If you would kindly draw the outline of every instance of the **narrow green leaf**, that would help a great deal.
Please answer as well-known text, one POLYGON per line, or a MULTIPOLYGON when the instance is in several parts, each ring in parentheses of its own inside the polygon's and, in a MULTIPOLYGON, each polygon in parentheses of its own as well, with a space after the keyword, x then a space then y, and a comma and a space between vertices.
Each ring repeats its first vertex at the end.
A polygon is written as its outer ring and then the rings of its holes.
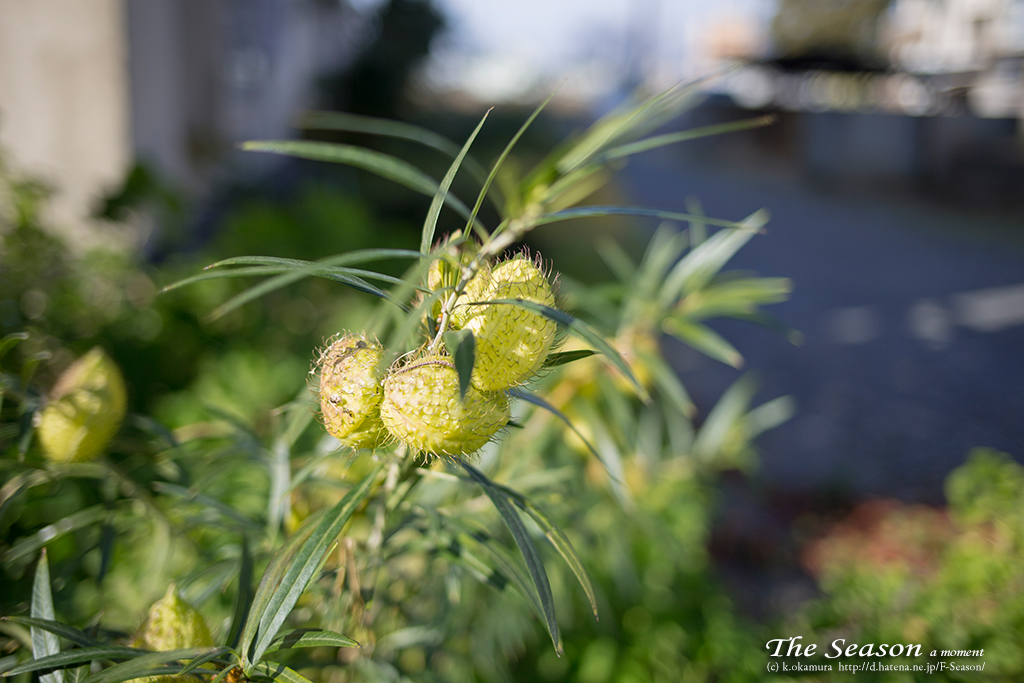
POLYGON ((445 524, 461 532, 455 538, 453 544, 446 549, 450 555, 457 558, 483 582, 499 590, 503 590, 508 586, 514 587, 528 602, 540 620, 545 620, 544 609, 537 590, 526 569, 504 550, 503 546, 486 531, 466 520, 458 520, 446 515, 444 519, 445 524), (466 550, 466 543, 473 543, 485 552, 498 566, 492 567, 483 560, 466 550))
MULTIPOLYGON (((54 610, 51 591, 49 569, 46 549, 42 548, 34 579, 32 593, 31 616, 40 619, 55 620, 54 610)), ((33 656, 37 660, 60 652, 59 638, 54 634, 42 629, 30 628, 33 656)), ((63 672, 57 670, 51 674, 47 674, 40 677, 41 683, 63 683, 63 672)))
POLYGON ((544 360, 543 367, 554 367, 572 362, 595 355, 595 351, 588 349, 576 350, 552 353, 544 360))
POLYGON ((548 96, 531 114, 508 143, 492 167, 481 189, 466 226, 464 233, 468 234, 481 207, 484 199, 491 187, 494 179, 506 159, 521 137, 552 98, 557 91, 557 86, 548 96))
POLYGON ((705 325, 691 321, 683 317, 669 317, 663 321, 663 330, 667 333, 710 357, 739 369, 743 364, 743 357, 729 342, 705 325))
POLYGON ((346 252, 338 254, 313 262, 295 259, 286 259, 278 257, 258 256, 241 256, 225 259, 206 266, 206 270, 227 266, 246 265, 292 265, 300 267, 316 264, 327 267, 339 266, 393 259, 397 260, 420 259, 425 255, 417 251, 405 249, 394 249, 372 248, 346 252))
POLYGON ((638 351, 641 360, 651 371, 652 380, 664 396, 668 399, 670 404, 680 412, 690 418, 694 417, 696 409, 684 386, 674 371, 664 359, 660 353, 654 353, 643 351, 638 351))
POLYGON ((322 520, 326 510, 311 517, 290 537, 286 541, 273 557, 266 568, 253 598, 238 647, 243 663, 247 662, 252 643, 256 636, 260 621, 273 595, 278 588, 285 573, 291 565, 300 548, 308 539, 315 529, 313 519, 322 520))
POLYGON ((209 648, 186 648, 163 652, 151 652, 137 656, 132 659, 105 669, 88 677, 85 683, 117 683, 128 680, 157 675, 172 675, 180 673, 182 665, 167 665, 168 663, 189 660, 203 655, 209 652, 209 648))
MULTIPOLYGON (((766 221, 766 214, 758 212, 745 220, 742 229, 728 232, 720 231, 704 241, 678 262, 665 279, 658 299, 661 306, 667 307, 680 297, 698 290, 710 281, 733 255, 753 237, 766 221)), ((709 219, 704 219, 709 225, 714 223, 709 219)))
POLYGON ((692 448, 693 457, 705 462, 710 462, 721 453, 730 431, 736 427, 747 411, 756 389, 753 379, 748 375, 744 375, 730 386, 711 410, 696 436, 692 448))
POLYGON ((753 439, 765 431, 772 429, 792 418, 796 414, 797 406, 795 399, 790 395, 784 395, 768 401, 750 410, 745 417, 747 438, 753 439))
POLYGON ((655 300, 658 288, 664 280, 667 273, 684 251, 687 240, 686 235, 679 232, 671 222, 663 222, 658 228, 650 241, 638 270, 638 274, 630 287, 632 299, 643 303, 655 300))
POLYGON ((475 338, 471 330, 447 331, 443 337, 458 374, 460 389, 460 399, 463 399, 470 385, 472 373, 475 361, 475 338))
POLYGON ((518 388, 514 388, 507 391, 508 395, 514 398, 518 398, 541 408, 551 413, 569 427, 580 439, 592 454, 604 467, 610 476, 617 478, 597 450, 565 415, 559 410, 541 397, 518 388))
POLYGON ((117 532, 113 524, 109 520, 102 525, 101 530, 99 546, 100 554, 100 565, 96 580, 98 585, 102 585, 113 559, 113 555, 117 536, 117 532))
POLYGON ((564 326, 572 333, 578 336, 593 346, 596 350, 607 358, 633 385, 639 397, 645 402, 649 402, 650 398, 646 389, 641 385, 624 359, 601 335, 586 323, 563 311, 534 302, 516 298, 518 299, 505 299, 482 302, 472 305, 516 305, 539 313, 564 326))
POLYGON ((292 669, 282 664, 270 661, 262 661, 252 668, 251 672, 247 675, 251 677, 267 678, 276 681, 282 681, 285 683, 312 683, 311 681, 292 669))
POLYGON ((611 271, 615 278, 623 282, 631 282, 635 274, 637 266, 623 248, 616 242, 610 239, 600 240, 595 250, 611 271))
POLYGON ((232 648, 237 647, 252 604, 253 593, 252 584, 254 565, 247 536, 243 533, 240 551, 237 589, 233 607, 231 624, 228 632, 227 643, 232 648))
POLYGON ((709 136, 761 127, 773 123, 777 118, 770 114, 754 118, 732 122, 711 125, 674 133, 654 136, 631 143, 612 148, 602 155, 605 160, 609 161, 668 145, 693 139, 709 136))
POLYGON ((0 360, 18 343, 21 341, 27 340, 30 336, 26 333, 22 332, 23 333, 12 333, 5 336, 0 340, 0 360))
POLYGON ((538 525, 555 548, 562 556, 573 572, 584 591, 591 606, 594 616, 598 618, 598 610, 594 590, 589 577, 577 552, 566 535, 554 522, 546 512, 523 495, 509 488, 496 484, 505 492, 519 508, 525 511, 538 525))
POLYGON ((146 650, 120 646, 104 645, 92 647, 77 648, 62 652, 54 653, 48 656, 40 656, 13 668, 7 672, 5 676, 14 676, 24 673, 54 669, 53 673, 40 676, 40 681, 47 676, 62 674, 63 669, 100 659, 111 660, 119 660, 130 659, 145 654, 146 650))
POLYGON ((63 623, 52 620, 30 617, 10 616, 3 619, 35 629, 41 629, 65 639, 83 647, 96 647, 105 646, 102 642, 92 637, 80 630, 63 623))
MULTIPOLYGON (((320 161, 346 164, 369 171, 429 197, 433 197, 440 186, 431 177, 409 163, 390 155, 361 147, 325 142, 292 140, 290 141, 252 141, 243 143, 240 148, 246 151, 266 152, 320 161)), ((445 201, 461 215, 467 219, 470 211, 462 202, 453 196, 446 196, 445 201)))
POLYGON ((383 466, 382 461, 360 482, 355 486, 326 514, 295 556, 269 600, 263 613, 258 615, 259 626, 251 662, 259 662, 298 599, 318 570, 326 553, 358 506, 369 494, 373 483, 383 466))
POLYGON ((804 340, 803 333, 783 323, 773 316, 759 311, 751 313, 733 313, 730 317, 762 326, 784 337, 790 343, 798 346, 802 344, 804 340))
MULTIPOLYGON (((565 209, 551 213, 544 214, 536 219, 536 225, 542 225, 572 219, 587 218, 612 215, 627 215, 685 222, 698 220, 711 225, 738 230, 752 230, 749 226, 742 223, 704 217, 691 214, 639 207, 619 206, 584 206, 565 209)), ((764 217, 762 222, 766 220, 767 213, 763 210, 754 215, 764 217)))
MULTIPOLYGON (((435 149, 453 158, 458 155, 460 148, 457 144, 448 138, 423 127, 399 121, 335 111, 311 111, 304 114, 300 122, 300 127, 305 129, 334 130, 368 134, 407 140, 435 149)), ((476 171, 481 181, 484 177, 484 171, 477 166, 476 171)), ((468 170, 470 166, 470 158, 464 162, 468 170)))
MULTIPOLYGON (((222 646, 214 648, 206 654, 195 658, 188 662, 180 671, 180 675, 183 676, 197 669, 203 665, 218 659, 231 652, 231 648, 222 646)), ((220 663, 227 663, 223 661, 220 663)))
POLYGON ((521 519, 502 488, 495 485, 481 472, 464 461, 459 462, 467 472, 481 487, 492 501, 504 520, 522 554, 532 579, 542 606, 544 620, 557 653, 560 657, 563 651, 560 633, 554 610, 554 604, 549 581, 538 552, 534 543, 521 519))
POLYGON ((291 498, 287 493, 290 487, 291 463, 291 453, 289 445, 284 439, 277 437, 268 453, 267 465, 270 482, 270 488, 267 498, 267 517, 266 528, 269 538, 273 539, 279 531, 284 520, 289 515, 291 498))
POLYGON ((788 278, 743 278, 709 285, 689 294, 679 303, 677 310, 691 319, 705 319, 713 317, 741 315, 755 312, 758 306, 781 302, 787 300, 792 289, 791 282, 788 278))
POLYGON ((237 668, 237 665, 232 666, 230 665, 221 669, 208 683, 221 683, 233 670, 237 668))
POLYGON ((79 511, 60 520, 44 527, 34 534, 20 539, 9 549, 4 557, 4 564, 10 566, 18 560, 35 552, 51 541, 74 531, 93 524, 107 516, 108 512, 103 505, 97 505, 79 511))
MULTIPOLYGON (((448 194, 450 187, 459 168, 470 147, 481 129, 491 110, 487 110, 484 115, 454 160, 436 191, 424 222, 421 238, 420 251, 424 253, 429 252, 432 245, 437 222, 441 208, 448 194)), ((468 225, 472 225, 476 215, 475 210, 467 217, 468 225)))
MULTIPOLYGON (((317 277, 343 283, 359 291, 370 294, 387 300, 388 294, 362 278, 375 279, 393 284, 400 284, 401 280, 395 277, 363 269, 336 267, 310 268, 303 277, 317 277)), ((296 261, 293 265, 256 266, 208 270, 175 283, 168 289, 172 289, 209 280, 276 275, 293 272, 298 268, 309 265, 313 262, 296 261)))
POLYGON ((182 503, 194 502, 202 506, 238 523, 242 528, 254 531, 260 530, 261 526, 231 506, 211 497, 188 488, 167 482, 155 481, 152 486, 156 491, 165 494, 182 497, 182 503))
POLYGON ((358 642, 339 633, 327 630, 315 629, 298 629, 279 634, 273 641, 267 652, 300 648, 319 647, 337 647, 352 648, 361 647, 358 642))

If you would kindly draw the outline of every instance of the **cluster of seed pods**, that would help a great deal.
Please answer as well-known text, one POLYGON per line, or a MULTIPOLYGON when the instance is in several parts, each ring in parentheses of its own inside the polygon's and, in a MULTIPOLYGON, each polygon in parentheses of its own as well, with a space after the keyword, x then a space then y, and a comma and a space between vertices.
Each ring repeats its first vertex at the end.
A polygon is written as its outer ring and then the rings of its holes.
MULTIPOLYGON (((528 258, 517 256, 491 267, 481 267, 449 309, 448 329, 472 331, 475 341, 475 358, 470 385, 463 394, 453 359, 442 349, 425 348, 386 370, 381 367, 385 351, 379 342, 357 333, 344 334, 324 349, 319 358, 321 412, 326 429, 345 445, 355 448, 375 448, 397 439, 414 452, 450 456, 472 453, 488 442, 510 419, 507 391, 528 381, 540 370, 555 337, 556 325, 543 314, 507 302, 518 299, 554 308, 555 302, 550 283, 540 266, 528 258)), ((435 291, 454 287, 448 265, 437 261, 428 276, 428 288, 435 291)))

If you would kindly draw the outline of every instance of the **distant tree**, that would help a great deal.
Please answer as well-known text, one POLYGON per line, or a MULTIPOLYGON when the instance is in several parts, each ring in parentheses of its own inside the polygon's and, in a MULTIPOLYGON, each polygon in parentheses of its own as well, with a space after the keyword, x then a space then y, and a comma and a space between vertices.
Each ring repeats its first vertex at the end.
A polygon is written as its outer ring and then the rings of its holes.
POLYGON ((374 39, 368 43, 353 64, 343 70, 327 75, 320 80, 325 106, 354 113, 386 117, 399 117, 405 90, 410 74, 429 53, 432 41, 444 26, 444 19, 428 0, 390 0, 382 6, 376 19, 377 33, 374 39))
POLYGON ((878 25, 880 17, 892 0, 781 0, 778 11, 771 25, 771 38, 777 57, 782 61, 810 64, 818 64, 847 69, 883 66, 884 60, 878 47, 878 25))

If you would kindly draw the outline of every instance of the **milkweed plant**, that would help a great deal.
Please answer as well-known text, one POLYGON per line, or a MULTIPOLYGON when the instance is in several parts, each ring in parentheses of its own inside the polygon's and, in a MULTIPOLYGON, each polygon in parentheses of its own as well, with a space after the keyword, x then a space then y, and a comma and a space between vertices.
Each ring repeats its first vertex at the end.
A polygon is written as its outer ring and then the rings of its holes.
MULTIPOLYGON (((2 661, 6 678, 36 673, 44 683, 117 683, 131 679, 228 681, 397 680, 398 671, 424 671, 440 679, 458 678, 457 654, 471 661, 516 645, 532 611, 561 655, 560 611, 578 598, 600 619, 600 602, 571 524, 578 511, 563 493, 581 485, 602 490, 628 516, 650 482, 686 470, 749 465, 754 436, 788 417, 792 406, 782 397, 752 409, 753 384, 741 378, 695 428, 697 410, 660 348, 667 334, 721 362, 740 367, 739 351, 705 323, 712 317, 731 317, 773 325, 759 307, 787 299, 789 281, 722 272, 728 259, 763 229, 763 210, 736 222, 650 208, 580 204, 610 178, 609 168, 635 154, 705 135, 764 124, 763 119, 670 133, 657 133, 694 101, 694 88, 676 88, 613 111, 551 152, 529 173, 519 177, 506 158, 544 106, 537 107, 487 171, 470 154, 487 114, 461 147, 431 132, 402 123, 328 112, 311 116, 311 126, 406 139, 447 153, 454 160, 440 182, 398 158, 365 147, 309 140, 246 142, 244 149, 356 166, 432 198, 417 249, 362 249, 311 261, 262 256, 230 257, 165 290, 222 278, 263 278, 214 310, 215 318, 306 277, 322 278, 377 300, 371 314, 311 352, 308 388, 282 409, 269 443, 236 424, 236 437, 268 475, 262 511, 232 506, 226 489, 246 484, 211 484, 237 448, 204 433, 184 441, 136 415, 121 430, 150 430, 160 464, 142 486, 103 454, 124 416, 125 392, 115 363, 97 349, 68 372, 51 395, 27 390, 27 377, 4 374, 6 393, 20 401, 19 463, 3 488, 0 511, 42 482, 87 477, 110 489, 105 504, 10 542, 4 567, 23 570, 36 561, 29 614, 6 616, 5 626, 23 645, 2 661), (56 620, 46 548, 58 537, 91 526, 100 528, 101 572, 115 560, 110 547, 133 515, 152 515, 187 542, 195 570, 169 586, 132 634, 105 630, 101 615, 88 624, 73 625, 56 620), (613 215, 662 222, 638 263, 613 241, 599 248, 615 277, 603 286, 587 286, 558 275, 558 266, 523 246, 524 236, 541 226, 613 215), (501 627, 487 632, 466 605, 475 583, 502 599, 488 603, 501 627), (209 624, 178 588, 183 581, 196 602, 229 595, 232 607, 221 621, 209 624), (463 202, 451 188, 458 173, 480 187, 474 203, 463 202), (438 219, 444 209, 461 216, 461 229, 439 236, 438 219), (378 263, 404 264, 405 276, 390 276, 378 263), (483 223, 487 202, 499 218, 494 226, 483 223), (437 654, 430 661, 413 662, 424 647, 437 654), (207 474, 195 478, 186 472, 193 462, 207 474), (26 457, 41 442, 44 458, 26 457)), ((21 341, 14 335, 4 338, 3 351, 21 341)))

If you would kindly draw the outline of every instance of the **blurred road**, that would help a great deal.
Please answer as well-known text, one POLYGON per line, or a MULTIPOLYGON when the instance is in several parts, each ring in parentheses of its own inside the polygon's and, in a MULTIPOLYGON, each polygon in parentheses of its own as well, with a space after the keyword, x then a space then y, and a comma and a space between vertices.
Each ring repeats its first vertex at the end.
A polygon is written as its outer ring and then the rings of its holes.
MULTIPOLYGON (((797 417, 759 439, 764 481, 772 489, 803 491, 815 488, 851 494, 893 495, 923 502, 942 502, 942 478, 976 446, 991 446, 1024 460, 1024 218, 986 217, 901 199, 867 200, 846 195, 815 193, 789 178, 743 175, 696 166, 665 150, 635 158, 619 176, 636 204, 683 211, 687 196, 698 197, 708 216, 737 220, 764 206, 772 212, 766 235, 754 238, 729 265, 767 276, 787 276, 794 281, 792 300, 766 309, 806 337, 802 346, 794 346, 769 331, 732 320, 711 325, 736 345, 761 380, 758 402, 789 393, 798 401, 797 417)), ((675 345, 670 355, 703 414, 740 372, 675 345)))

